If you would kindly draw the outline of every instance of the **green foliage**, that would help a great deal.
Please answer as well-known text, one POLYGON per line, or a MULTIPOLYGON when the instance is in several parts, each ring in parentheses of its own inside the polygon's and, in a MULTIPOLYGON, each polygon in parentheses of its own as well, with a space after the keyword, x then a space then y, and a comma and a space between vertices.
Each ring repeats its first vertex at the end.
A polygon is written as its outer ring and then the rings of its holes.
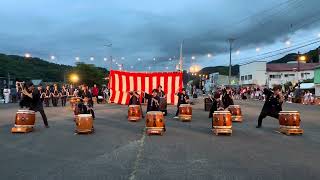
MULTIPOLYGON (((297 61, 297 58, 298 54, 296 53, 290 53, 292 54, 288 54, 283 57, 279 59, 268 62, 269 64, 276 63, 285 63, 293 61, 297 61)), ((304 54, 307 58, 307 62, 310 63, 317 63, 319 62, 319 58, 318 51, 319 48, 312 50, 304 54)))
POLYGON ((105 79, 106 75, 106 70, 102 68, 98 68, 96 67, 92 64, 77 63, 77 64, 73 69, 68 72, 68 82, 70 82, 70 78, 71 74, 77 74, 79 77, 79 81, 78 83, 82 84, 86 84, 90 86, 91 87, 95 84, 100 85, 98 86, 104 85, 107 83, 105 79))
POLYGON ((42 79, 43 81, 50 82, 60 82, 64 80, 64 73, 72 68, 71 66, 63 65, 56 64, 45 61, 38 58, 25 58, 20 56, 8 55, 0 54, 0 76, 7 76, 8 73, 10 73, 11 77, 20 80, 42 79))
POLYGON ((12 79, 23 80, 27 81, 34 79, 40 79, 46 82, 63 82, 64 80, 68 80, 68 75, 72 72, 78 73, 80 77, 80 81, 89 85, 93 85, 95 83, 99 85, 105 84, 106 82, 103 78, 107 76, 107 72, 104 68, 96 67, 93 65, 89 65, 80 63, 75 67, 70 66, 66 65, 61 65, 53 63, 48 62, 38 58, 25 58, 20 56, 0 54, 0 77, 6 77, 9 72, 12 79))

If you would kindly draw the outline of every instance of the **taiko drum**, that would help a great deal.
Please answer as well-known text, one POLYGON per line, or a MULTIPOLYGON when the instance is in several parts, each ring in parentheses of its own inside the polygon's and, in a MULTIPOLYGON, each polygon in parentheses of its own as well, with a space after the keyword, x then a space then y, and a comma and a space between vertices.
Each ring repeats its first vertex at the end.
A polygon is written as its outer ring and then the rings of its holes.
POLYGON ((128 110, 128 120, 131 121, 136 121, 140 119, 141 119, 141 110, 140 105, 129 105, 128 110))
POLYGON ((76 131, 81 133, 81 132, 85 133, 86 132, 92 132, 93 130, 93 119, 91 114, 80 114, 76 116, 76 131))
POLYGON ((213 113, 212 126, 213 128, 220 129, 218 128, 223 129, 231 129, 232 127, 232 122, 231 113, 228 111, 216 111, 213 113))
POLYGON ((16 114, 15 122, 15 126, 28 126, 33 127, 35 123, 35 112, 30 110, 18 110, 18 112, 16 114))
POLYGON ((281 128, 300 128, 300 121, 301 121, 300 117, 300 113, 297 111, 281 111, 279 114, 279 123, 281 128))
POLYGON ((179 107, 179 118, 183 120, 187 120, 187 119, 191 120, 192 114, 192 108, 190 104, 181 104, 179 107))
POLYGON ((164 128, 165 126, 164 117, 162 112, 160 111, 149 111, 146 116, 146 127, 149 128, 164 128))

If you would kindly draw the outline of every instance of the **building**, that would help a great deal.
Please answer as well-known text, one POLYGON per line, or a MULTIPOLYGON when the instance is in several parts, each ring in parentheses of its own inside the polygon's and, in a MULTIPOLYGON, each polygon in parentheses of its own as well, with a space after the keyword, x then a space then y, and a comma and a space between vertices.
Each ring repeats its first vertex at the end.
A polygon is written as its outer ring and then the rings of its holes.
POLYGON ((267 82, 266 73, 267 67, 266 69, 267 63, 264 61, 255 61, 240 65, 239 71, 240 75, 240 78, 239 85, 245 86, 254 85, 261 86, 265 86, 267 82))
POLYGON ((273 87, 273 85, 277 85, 284 84, 290 82, 293 84, 295 84, 304 80, 309 80, 314 78, 314 68, 320 65, 320 63, 300 63, 300 66, 298 63, 294 62, 295 63, 289 62, 291 63, 267 64, 267 83, 269 87, 273 87))
POLYGON ((316 97, 320 97, 320 66, 316 66, 318 67, 315 67, 314 72, 314 77, 315 91, 315 95, 316 97))
MULTIPOLYGON (((217 72, 215 73, 211 73, 206 81, 204 86, 206 91, 211 91, 216 87, 224 86, 229 85, 229 80, 227 75, 222 75, 217 72)), ((231 85, 239 85, 239 78, 235 76, 231 76, 231 85)))

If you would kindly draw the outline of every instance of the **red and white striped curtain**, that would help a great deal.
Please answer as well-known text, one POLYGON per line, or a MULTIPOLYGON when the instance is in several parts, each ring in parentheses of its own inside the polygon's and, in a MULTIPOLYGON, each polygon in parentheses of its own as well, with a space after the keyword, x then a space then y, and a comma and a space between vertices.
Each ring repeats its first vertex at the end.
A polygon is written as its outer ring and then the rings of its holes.
POLYGON ((162 88, 166 94, 168 104, 177 104, 178 99, 175 93, 181 90, 183 86, 183 76, 182 72, 131 72, 111 70, 110 75, 110 81, 109 85, 110 91, 110 101, 115 103, 122 104, 128 104, 129 102, 130 96, 128 92, 134 90, 139 91, 143 91, 151 94, 153 89, 157 89, 160 84, 164 88, 162 88))

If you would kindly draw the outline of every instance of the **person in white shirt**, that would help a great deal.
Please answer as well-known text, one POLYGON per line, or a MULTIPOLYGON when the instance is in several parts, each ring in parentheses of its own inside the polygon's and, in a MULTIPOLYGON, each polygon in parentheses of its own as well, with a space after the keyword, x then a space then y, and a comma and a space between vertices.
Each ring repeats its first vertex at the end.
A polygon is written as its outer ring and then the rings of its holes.
POLYGON ((5 87, 3 91, 3 95, 4 97, 5 103, 9 103, 10 99, 10 89, 6 87, 6 89, 5 87))

